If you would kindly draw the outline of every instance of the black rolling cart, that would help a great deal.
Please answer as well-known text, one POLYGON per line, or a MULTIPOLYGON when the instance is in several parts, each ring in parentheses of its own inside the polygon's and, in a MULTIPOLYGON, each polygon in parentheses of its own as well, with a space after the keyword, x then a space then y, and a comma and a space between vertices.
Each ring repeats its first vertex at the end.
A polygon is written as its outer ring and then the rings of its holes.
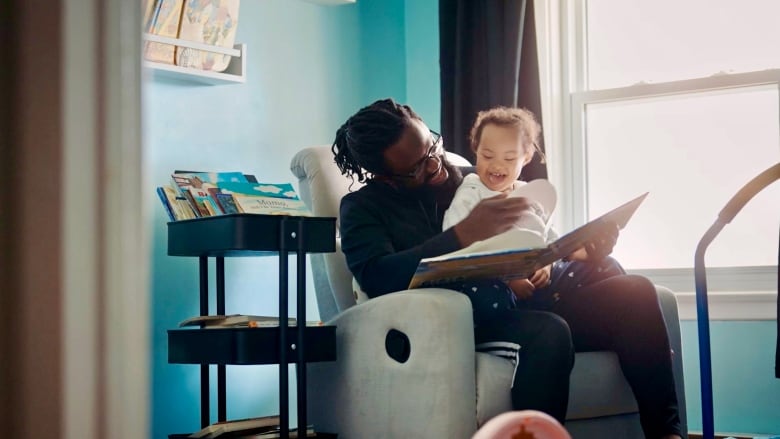
MULTIPOLYGON (((216 258, 216 314, 225 315, 225 285, 224 258, 242 256, 279 256, 279 320, 284 323, 288 317, 288 254, 296 253, 297 278, 296 282, 297 322, 304 326, 289 326, 282 324, 277 327, 205 329, 168 329, 168 362, 172 363, 200 365, 201 428, 210 425, 209 368, 212 364, 217 366, 217 421, 226 421, 226 365, 279 364, 280 425, 282 438, 289 438, 289 387, 288 364, 292 363, 296 365, 298 432, 306 432, 306 362, 331 361, 336 360, 336 345, 335 326, 306 326, 306 253, 335 252, 335 218, 245 214, 231 214, 168 223, 168 255, 198 257, 199 263, 200 315, 209 315, 209 292, 208 258, 216 258)), ((335 435, 318 433, 317 437, 335 437, 335 435)))

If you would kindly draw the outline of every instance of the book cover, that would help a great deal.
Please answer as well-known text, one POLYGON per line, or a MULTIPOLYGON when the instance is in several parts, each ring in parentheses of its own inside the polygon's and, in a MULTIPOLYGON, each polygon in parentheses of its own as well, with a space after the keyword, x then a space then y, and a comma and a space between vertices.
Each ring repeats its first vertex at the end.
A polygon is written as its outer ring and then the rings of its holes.
POLYGON ((210 188, 209 191, 221 209, 226 214, 240 213, 232 194, 219 192, 219 188, 210 188))
POLYGON ((226 191, 219 187, 223 184, 238 185, 251 185, 252 180, 256 181, 255 177, 238 171, 218 172, 186 171, 176 170, 171 176, 171 186, 176 189, 179 196, 187 200, 197 217, 214 216, 229 213, 241 213, 242 211, 231 194, 217 195, 226 191))
POLYGON ((213 216, 221 214, 221 210, 218 213, 218 209, 214 203, 207 190, 204 188, 189 187, 188 191, 191 197, 191 200, 195 205, 200 217, 204 217, 213 216))
MULTIPOLYGON (((175 170, 173 174, 198 175, 207 175, 212 176, 216 173, 217 178, 220 178, 225 181, 231 181, 234 172, 208 172, 185 170, 175 170), (226 176, 231 176, 231 179, 227 179, 226 176)), ((237 180, 239 181, 258 182, 255 176, 251 174, 243 174, 243 179, 237 180)), ((240 172, 236 172, 237 174, 241 174, 240 172)))
POLYGON ((173 189, 175 189, 177 197, 185 198, 189 204, 196 217, 202 217, 201 209, 190 191, 191 188, 200 188, 203 186, 203 182, 199 178, 186 175, 172 174, 171 179, 171 185, 173 189))
POLYGON ((196 178, 203 183, 235 182, 248 182, 247 176, 241 172, 236 171, 218 172, 189 172, 175 171, 174 175, 185 178, 195 179, 196 178))
POLYGON ((231 194, 238 209, 243 213, 275 215, 312 216, 311 212, 299 197, 290 183, 245 183, 221 182, 217 184, 222 193, 231 194))
MULTIPOLYGON (((159 4, 155 12, 156 14, 150 25, 149 32, 156 35, 174 38, 178 36, 183 4, 183 0, 158 0, 159 4)), ((153 42, 147 42, 144 51, 144 58, 150 61, 170 64, 174 64, 174 59, 175 45, 153 42)))
POLYGON ((521 229, 512 229, 485 240, 476 242, 461 250, 436 257, 421 260, 410 283, 409 288, 429 287, 469 279, 508 279, 528 277, 537 270, 557 260, 567 256, 583 246, 588 240, 606 224, 615 223, 622 230, 649 193, 645 193, 636 198, 577 228, 549 244, 545 245, 537 235, 521 229))
POLYGON ((171 179, 172 187, 177 190, 180 195, 184 195, 187 190, 191 187, 199 188, 202 187, 203 183, 198 177, 194 177, 189 175, 181 174, 177 174, 175 173, 171 175, 171 179))
MULTIPOLYGON (((238 22, 240 0, 214 0, 210 1, 198 0, 186 0, 184 7, 179 35, 180 39, 202 43, 217 47, 232 48, 234 44, 238 22)), ((232 56, 185 47, 176 47, 176 65, 210 71, 223 72, 228 66, 232 56)))
POLYGON ((160 4, 160 0, 142 0, 143 19, 142 20, 143 29, 147 32, 151 31, 152 27, 156 21, 157 13, 159 12, 160 4))
POLYGON ((177 219, 174 213, 173 208, 170 204, 164 189, 164 187, 157 187, 156 191, 163 205, 163 206, 171 221, 175 221, 177 219))
POLYGON ((197 217, 204 217, 222 214, 216 202, 208 192, 208 188, 214 187, 214 183, 207 181, 211 178, 217 178, 208 173, 179 174, 175 173, 171 176, 172 186, 176 188, 180 195, 187 200, 197 217))
POLYGON ((176 220, 182 220, 196 218, 197 216, 195 212, 194 212, 190 203, 185 197, 179 195, 176 190, 175 190, 169 186, 163 186, 162 188, 170 206, 171 206, 173 214, 176 220))

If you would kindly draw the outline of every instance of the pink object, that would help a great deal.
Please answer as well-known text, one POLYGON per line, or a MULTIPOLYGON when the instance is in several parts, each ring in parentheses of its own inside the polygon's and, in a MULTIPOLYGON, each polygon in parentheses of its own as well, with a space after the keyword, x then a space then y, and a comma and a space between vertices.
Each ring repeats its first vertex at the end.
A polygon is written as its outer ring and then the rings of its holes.
POLYGON ((554 418, 542 412, 533 410, 523 410, 503 413, 489 420, 475 433, 472 439, 571 439, 571 437, 562 425, 554 418))

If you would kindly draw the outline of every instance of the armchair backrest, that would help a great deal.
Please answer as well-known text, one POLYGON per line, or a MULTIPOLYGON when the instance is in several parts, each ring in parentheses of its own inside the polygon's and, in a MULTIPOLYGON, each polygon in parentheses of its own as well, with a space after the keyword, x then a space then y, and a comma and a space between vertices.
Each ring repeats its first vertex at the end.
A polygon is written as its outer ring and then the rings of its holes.
POLYGON ((309 255, 319 313, 321 321, 328 321, 340 312, 357 303, 352 288, 352 276, 341 251, 338 216, 341 198, 351 190, 358 190, 363 184, 343 176, 335 163, 333 155, 329 146, 316 146, 305 148, 298 152, 291 161, 291 171, 298 179, 300 196, 315 216, 336 217, 336 252, 332 253, 309 255))
MULTIPOLYGON (((358 190, 362 184, 345 177, 336 166, 330 146, 312 146, 300 150, 291 160, 291 171, 298 179, 300 196, 315 216, 337 217, 336 253, 309 255, 319 313, 321 321, 327 321, 344 310, 356 304, 358 294, 353 286, 353 279, 341 250, 338 222, 340 199, 350 191, 358 190)), ((467 160, 456 154, 447 152, 448 160, 457 166, 471 166, 467 160)))

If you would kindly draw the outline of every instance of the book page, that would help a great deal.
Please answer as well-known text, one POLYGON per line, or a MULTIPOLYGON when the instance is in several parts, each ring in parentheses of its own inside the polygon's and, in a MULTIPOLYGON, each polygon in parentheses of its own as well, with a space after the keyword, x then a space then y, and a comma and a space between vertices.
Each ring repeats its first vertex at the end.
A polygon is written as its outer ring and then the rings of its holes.
POLYGON ((601 227, 608 223, 613 223, 617 225, 619 229, 623 229, 639 206, 644 200, 648 194, 648 191, 641 195, 574 230, 564 235, 549 246, 561 258, 569 255, 584 245, 590 238, 593 234, 598 232, 601 227))

